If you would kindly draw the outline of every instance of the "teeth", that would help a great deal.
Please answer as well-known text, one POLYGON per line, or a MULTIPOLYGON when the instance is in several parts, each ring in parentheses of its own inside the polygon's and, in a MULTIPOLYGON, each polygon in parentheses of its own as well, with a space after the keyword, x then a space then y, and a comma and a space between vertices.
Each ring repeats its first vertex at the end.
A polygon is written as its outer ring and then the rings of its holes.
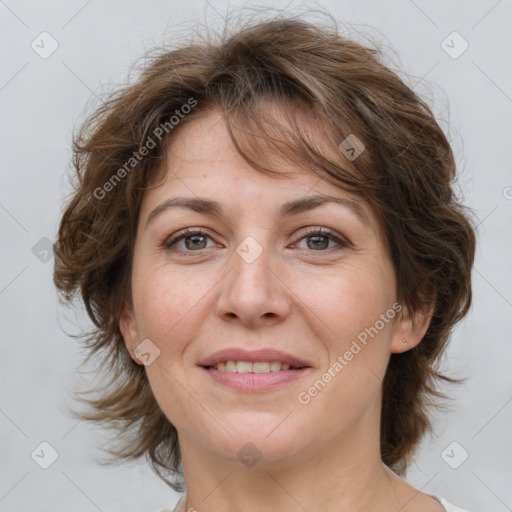
POLYGON ((279 362, 260 362, 232 361, 228 361, 224 362, 220 362, 212 368, 217 370, 232 373, 236 372, 239 373, 261 373, 281 371, 281 370, 285 371, 290 369, 290 365, 279 362))
POLYGON ((271 362, 269 366, 270 366, 270 371, 280 371, 281 367, 281 363, 279 362, 271 362))
POLYGON ((236 362, 232 361, 227 361, 225 364, 225 371, 228 372, 232 373, 233 372, 237 372, 237 367, 236 362))
POLYGON ((249 362, 239 361, 235 363, 236 365, 236 371, 239 373, 247 373, 252 372, 253 363, 249 362))
MULTIPOLYGON (((252 367, 252 372, 255 373, 261 373, 270 372, 271 370, 271 363, 267 362, 255 362, 251 365, 252 367)), ((240 365, 240 363, 237 364, 240 365)))

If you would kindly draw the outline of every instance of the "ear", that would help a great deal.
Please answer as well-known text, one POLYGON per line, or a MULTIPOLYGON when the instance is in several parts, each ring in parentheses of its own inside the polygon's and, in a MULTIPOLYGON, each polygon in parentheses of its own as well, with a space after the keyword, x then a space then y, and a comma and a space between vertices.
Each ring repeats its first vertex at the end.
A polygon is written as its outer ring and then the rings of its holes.
POLYGON ((434 302, 418 311, 411 313, 407 307, 403 306, 402 310, 394 327, 393 337, 391 345, 391 353, 401 353, 413 348, 419 344, 423 338, 430 324, 435 308, 434 302))
POLYGON ((133 361, 140 365, 144 364, 135 356, 135 349, 140 343, 135 316, 133 309, 130 305, 127 305, 121 315, 119 322, 119 327, 121 332, 127 349, 133 361))

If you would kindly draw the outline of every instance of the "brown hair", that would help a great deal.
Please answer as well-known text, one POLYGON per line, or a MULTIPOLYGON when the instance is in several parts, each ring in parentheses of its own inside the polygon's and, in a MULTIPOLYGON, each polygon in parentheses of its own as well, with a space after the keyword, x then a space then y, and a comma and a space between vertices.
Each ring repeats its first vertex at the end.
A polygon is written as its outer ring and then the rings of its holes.
POLYGON ((235 148, 258 171, 273 175, 277 174, 263 164, 261 146, 272 148, 267 154, 281 155, 300 168, 317 173, 330 182, 367 200, 375 213, 396 274, 398 301, 414 312, 434 303, 434 314, 423 340, 414 348, 399 354, 392 354, 383 383, 381 426, 381 454, 383 462, 402 476, 423 433, 433 430, 426 411, 428 406, 439 406, 431 397, 448 398, 435 388, 436 381, 460 382, 441 373, 437 367, 454 325, 467 313, 471 302, 471 271, 475 249, 474 225, 453 189, 456 168, 451 146, 428 105, 388 66, 382 63, 381 48, 363 45, 339 33, 339 27, 320 26, 294 16, 277 16, 207 40, 191 41, 175 49, 160 49, 149 58, 136 82, 115 90, 85 121, 73 140, 73 163, 76 170, 75 188, 63 214, 57 236, 54 281, 62 300, 70 301, 79 293, 95 329, 82 335, 90 359, 94 354, 107 381, 93 400, 78 398, 93 409, 73 414, 80 418, 101 423, 119 433, 119 447, 104 449, 119 460, 134 460, 146 455, 156 473, 175 490, 183 490, 180 452, 176 429, 161 411, 151 391, 144 367, 135 363, 126 349, 119 327, 120 316, 130 297, 131 262, 139 210, 144 190, 162 176, 162 160, 169 140, 181 126, 213 107, 222 110, 235 148), (350 163, 338 146, 350 135, 358 137, 366 149, 350 163), (288 129, 266 113, 261 100, 273 102, 291 123, 288 129), (320 150, 307 129, 313 127, 331 151, 320 150), (238 139, 232 129, 236 122, 246 130, 238 139), (298 117, 305 112, 315 123, 304 123, 298 117))

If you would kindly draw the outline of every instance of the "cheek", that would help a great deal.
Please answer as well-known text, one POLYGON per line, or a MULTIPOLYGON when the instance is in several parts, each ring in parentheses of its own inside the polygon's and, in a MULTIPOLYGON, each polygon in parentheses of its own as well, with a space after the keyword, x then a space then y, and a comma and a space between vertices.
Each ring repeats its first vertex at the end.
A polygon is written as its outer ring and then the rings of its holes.
POLYGON ((331 409, 332 418, 341 421, 347 414, 356 416, 363 412, 379 391, 389 357, 389 347, 395 312, 392 307, 394 300, 394 290, 390 277, 383 267, 358 266, 345 267, 342 271, 301 281, 300 295, 307 307, 303 313, 308 315, 308 322, 318 340, 321 340, 328 357, 317 378, 325 377, 325 388, 321 383, 311 392, 316 395, 312 400, 319 409, 327 407, 331 409), (383 322, 381 315, 387 316, 383 322))
POLYGON ((162 351, 175 352, 181 350, 180 340, 189 340, 200 327, 200 322, 195 321, 199 312, 204 307, 210 287, 201 276, 181 273, 175 269, 170 270, 162 266, 151 272, 141 272, 134 280, 135 309, 140 333, 155 342, 162 351))
MULTIPOLYGON (((385 268, 379 266, 361 265, 348 265, 334 272, 308 276, 296 276, 294 290, 300 296, 311 323, 316 326, 316 333, 320 340, 328 340, 327 347, 331 351, 344 350, 357 335, 374 324, 392 305, 394 301, 394 289, 385 268)), ((381 330, 388 332, 389 323, 381 330)))
MULTIPOLYGON (((146 367, 147 376, 155 398, 164 413, 176 428, 186 430, 188 422, 192 416, 196 423, 202 421, 202 410, 193 408, 195 403, 190 397, 188 386, 182 386, 187 380, 187 369, 183 367, 183 354, 190 342, 197 337, 202 324, 198 318, 202 318, 210 308, 207 303, 208 293, 214 284, 206 282, 205 276, 194 275, 194 277, 161 266, 153 271, 139 272, 135 280, 134 295, 136 299, 135 307, 140 336, 151 339, 158 347, 161 352, 157 362, 146 367)), ((207 429, 207 421, 200 428, 207 429)))

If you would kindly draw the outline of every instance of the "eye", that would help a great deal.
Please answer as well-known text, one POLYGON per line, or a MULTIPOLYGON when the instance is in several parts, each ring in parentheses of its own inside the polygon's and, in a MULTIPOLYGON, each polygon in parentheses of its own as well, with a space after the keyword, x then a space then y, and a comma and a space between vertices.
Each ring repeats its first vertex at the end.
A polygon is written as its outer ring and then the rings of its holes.
MULTIPOLYGON (((188 229, 177 233, 168 238, 162 245, 165 250, 177 253, 183 253, 200 252, 201 250, 208 249, 207 243, 207 239, 211 239, 210 235, 199 229, 186 228, 188 229), (181 247, 178 244, 183 243, 181 247)), ((350 247, 350 243, 334 232, 316 227, 301 233, 300 241, 306 240, 306 248, 316 252, 325 252, 330 249, 338 250, 345 248, 350 247), (328 247, 332 242, 338 247, 328 247)), ((298 248, 304 249, 303 246, 298 248)))
POLYGON ((211 238, 208 234, 200 230, 187 229, 171 236, 164 242, 163 247, 167 250, 173 252, 196 252, 199 250, 207 248, 206 245, 207 238, 211 238), (178 247, 178 243, 184 241, 184 248, 178 247))
POLYGON ((338 246, 335 250, 348 247, 350 246, 349 242, 345 240, 332 231, 319 228, 310 228, 309 230, 302 234, 301 241, 306 239, 306 248, 318 252, 326 252, 326 249, 329 249, 329 245, 332 241, 338 246))

